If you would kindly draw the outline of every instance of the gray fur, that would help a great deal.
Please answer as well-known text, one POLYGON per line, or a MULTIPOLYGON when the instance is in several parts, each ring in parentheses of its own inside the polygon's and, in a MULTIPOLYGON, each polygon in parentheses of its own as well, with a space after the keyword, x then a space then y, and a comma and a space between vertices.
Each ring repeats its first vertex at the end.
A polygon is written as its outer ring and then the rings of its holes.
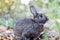
MULTIPOLYGON (((44 14, 38 14, 36 10, 33 6, 30 6, 30 10, 34 16, 34 19, 27 18, 23 18, 18 20, 17 21, 14 26, 13 28, 15 36, 19 37, 19 40, 32 40, 36 40, 36 39, 41 32, 43 31, 43 26, 46 22, 48 19, 44 14), (35 39, 34 39, 34 38, 35 38, 35 39)), ((16 40, 17 40, 17 39, 16 38, 16 40)))

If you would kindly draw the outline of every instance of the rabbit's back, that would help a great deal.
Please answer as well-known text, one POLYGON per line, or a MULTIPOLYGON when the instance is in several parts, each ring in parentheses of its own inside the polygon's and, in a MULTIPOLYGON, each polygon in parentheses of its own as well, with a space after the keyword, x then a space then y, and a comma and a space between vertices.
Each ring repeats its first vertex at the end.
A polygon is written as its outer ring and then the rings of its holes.
POLYGON ((32 19, 24 18, 23 19, 19 19, 14 26, 13 30, 15 31, 15 35, 20 36, 22 35, 23 32, 23 34, 29 32, 27 31, 32 32, 33 30, 33 33, 35 29, 38 25, 34 22, 33 23, 32 19), (34 26, 35 26, 35 27, 34 28, 34 26))
POLYGON ((16 28, 20 27, 21 29, 28 28, 26 27, 32 24, 33 26, 34 22, 31 20, 33 19, 23 18, 22 19, 18 19, 14 26, 14 27, 18 27, 16 28))

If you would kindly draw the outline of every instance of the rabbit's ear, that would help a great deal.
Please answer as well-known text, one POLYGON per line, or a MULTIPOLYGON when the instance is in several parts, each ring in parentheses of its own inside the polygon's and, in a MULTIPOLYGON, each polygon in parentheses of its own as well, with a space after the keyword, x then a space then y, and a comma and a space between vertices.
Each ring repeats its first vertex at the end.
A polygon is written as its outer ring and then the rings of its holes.
POLYGON ((31 12, 34 16, 35 18, 38 14, 35 8, 33 7, 35 6, 30 6, 30 10, 31 12))

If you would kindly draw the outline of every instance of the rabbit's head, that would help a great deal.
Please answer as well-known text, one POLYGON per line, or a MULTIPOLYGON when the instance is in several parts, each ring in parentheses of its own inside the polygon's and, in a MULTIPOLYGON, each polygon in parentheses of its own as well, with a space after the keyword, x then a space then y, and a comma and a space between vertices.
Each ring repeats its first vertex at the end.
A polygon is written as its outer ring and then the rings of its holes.
POLYGON ((44 25, 47 20, 48 22, 48 19, 44 14, 40 13, 38 13, 34 7, 35 6, 30 6, 30 10, 34 17, 34 21, 38 23, 43 23, 44 25))

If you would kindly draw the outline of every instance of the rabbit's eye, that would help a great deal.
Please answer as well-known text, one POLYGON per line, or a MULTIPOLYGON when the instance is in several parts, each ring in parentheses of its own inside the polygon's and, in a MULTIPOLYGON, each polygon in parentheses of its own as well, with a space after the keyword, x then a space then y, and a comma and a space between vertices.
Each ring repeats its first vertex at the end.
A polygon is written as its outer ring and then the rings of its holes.
POLYGON ((43 18, 42 14, 40 17, 39 15, 39 19, 43 18))
POLYGON ((43 14, 40 14, 41 19, 43 16, 43 14))
POLYGON ((40 17, 43 17, 41 14, 40 17))

